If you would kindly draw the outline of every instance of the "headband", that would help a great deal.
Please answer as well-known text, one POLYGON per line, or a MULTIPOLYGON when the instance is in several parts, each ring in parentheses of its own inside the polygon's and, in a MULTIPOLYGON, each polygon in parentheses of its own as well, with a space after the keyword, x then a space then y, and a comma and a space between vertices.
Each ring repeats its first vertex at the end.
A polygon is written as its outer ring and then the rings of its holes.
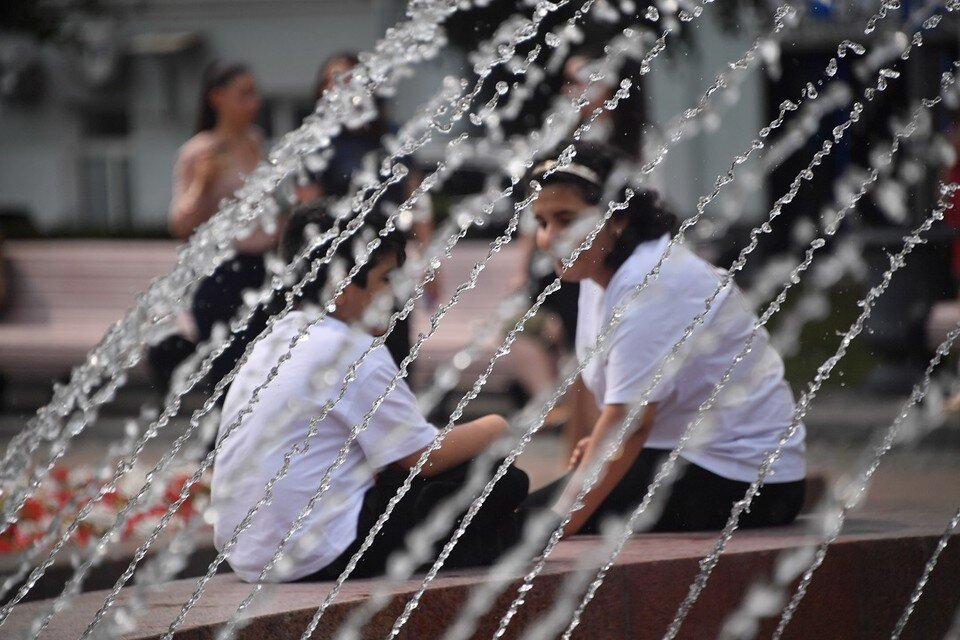
POLYGON ((591 169, 583 165, 572 162, 560 166, 554 159, 549 159, 534 167, 533 172, 536 175, 540 175, 552 170, 558 173, 564 173, 576 176, 598 187, 602 185, 599 175, 591 169))

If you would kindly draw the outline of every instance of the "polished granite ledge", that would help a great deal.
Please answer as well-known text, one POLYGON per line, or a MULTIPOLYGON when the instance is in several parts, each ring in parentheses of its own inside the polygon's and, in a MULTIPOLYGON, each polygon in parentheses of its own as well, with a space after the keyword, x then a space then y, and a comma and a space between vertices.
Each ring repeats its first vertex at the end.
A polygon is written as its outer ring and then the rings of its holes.
MULTIPOLYGON (((849 518, 844 533, 831 548, 787 631, 786 638, 864 639, 889 637, 949 519, 937 512, 901 510, 859 513, 849 518)), ((634 639, 661 638, 697 572, 700 559, 709 552, 716 538, 713 533, 644 535, 631 538, 585 613, 575 638, 634 639)), ((807 515, 788 527, 740 532, 733 538, 681 630, 680 638, 714 638, 727 614, 738 605, 756 576, 768 575, 779 550, 818 541, 804 533, 807 515)), ((328 583, 273 585, 266 586, 249 613, 240 638, 298 638, 332 585, 328 583)), ((946 547, 902 638, 940 638, 946 632, 960 599, 956 576, 960 574, 960 551, 955 541, 946 547)), ((399 638, 434 640, 455 619, 471 587, 484 580, 484 570, 446 571, 434 580, 399 638)), ((588 536, 565 541, 558 547, 513 622, 506 637, 518 637, 550 607, 562 581, 597 540, 588 536)), ((251 588, 230 573, 213 578, 204 595, 175 636, 183 640, 214 638, 217 625, 227 620, 251 588)), ((137 628, 122 637, 126 639, 160 638, 196 585, 195 578, 171 582, 146 596, 144 605, 138 605, 137 628)), ((79 595, 66 611, 54 618, 43 638, 77 638, 107 594, 94 591, 79 595)), ((330 638, 349 612, 369 595, 375 581, 360 580, 349 582, 323 618, 313 638, 330 638)), ((417 579, 396 586, 393 601, 365 628, 364 637, 385 638, 408 598, 420 585, 417 579)), ((19 637, 49 601, 38 601, 20 605, 0 629, 2 637, 19 637)), ((482 621, 475 638, 490 638, 514 593, 511 589, 482 621)), ((778 619, 765 620, 759 637, 768 637, 778 619)))

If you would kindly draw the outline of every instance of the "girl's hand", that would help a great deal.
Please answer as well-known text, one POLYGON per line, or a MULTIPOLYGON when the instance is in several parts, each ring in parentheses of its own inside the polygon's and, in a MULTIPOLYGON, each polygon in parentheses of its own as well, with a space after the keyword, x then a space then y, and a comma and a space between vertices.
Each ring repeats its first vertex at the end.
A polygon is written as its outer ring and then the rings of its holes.
POLYGON ((197 157, 195 173, 197 182, 204 188, 209 187, 217 178, 224 169, 225 161, 224 155, 219 148, 212 148, 204 151, 197 157))
POLYGON ((590 440, 590 437, 586 437, 579 440, 573 450, 568 465, 568 470, 576 469, 582 459, 590 440))

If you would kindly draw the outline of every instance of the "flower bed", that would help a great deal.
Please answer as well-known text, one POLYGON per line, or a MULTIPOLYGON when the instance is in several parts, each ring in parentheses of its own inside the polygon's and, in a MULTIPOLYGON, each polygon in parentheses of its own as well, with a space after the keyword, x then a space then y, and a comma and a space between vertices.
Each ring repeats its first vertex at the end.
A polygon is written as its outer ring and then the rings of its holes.
MULTIPOLYGON (((55 524, 55 520, 59 520, 58 534, 62 534, 73 521, 81 509, 102 490, 106 481, 97 479, 91 469, 59 466, 50 473, 19 511, 16 522, 0 535, 0 554, 19 554, 45 538, 55 524), (63 518, 59 516, 66 510, 63 518)), ((172 474, 166 485, 152 492, 128 517, 119 541, 141 540, 150 534, 171 503, 176 501, 185 482, 193 473, 188 471, 179 471, 172 474)), ((94 537, 102 537, 111 527, 117 514, 140 488, 140 481, 128 481, 115 491, 105 492, 72 534, 70 542, 83 547, 94 537)), ((177 512, 168 529, 174 531, 204 510, 209 502, 210 487, 208 474, 191 487, 189 496, 177 512)), ((52 545, 59 536, 49 538, 52 545)), ((4 497, 0 493, 0 507, 4 497)))

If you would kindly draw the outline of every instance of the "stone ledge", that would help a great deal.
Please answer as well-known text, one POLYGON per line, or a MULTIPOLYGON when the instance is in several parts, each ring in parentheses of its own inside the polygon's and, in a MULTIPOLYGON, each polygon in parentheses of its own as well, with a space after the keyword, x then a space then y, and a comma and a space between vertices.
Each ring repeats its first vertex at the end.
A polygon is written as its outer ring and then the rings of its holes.
MULTIPOLYGON (((785 636, 789 638, 888 638, 949 517, 902 513, 869 513, 850 518, 844 534, 831 548, 785 636)), ((634 537, 625 548, 585 614, 576 638, 660 638, 697 572, 699 559, 714 545, 715 533, 642 535, 634 537)), ((723 619, 739 603, 755 576, 768 574, 779 550, 817 540, 803 535, 799 524, 785 528, 742 532, 735 536, 681 630, 681 638, 714 638, 723 619)), ((330 588, 330 583, 267 585, 252 609, 240 638, 297 638, 330 588)), ((484 578, 483 570, 447 571, 433 582, 399 638, 436 639, 457 614, 470 588, 484 578)), ((943 637, 960 599, 954 578, 960 571, 960 551, 955 543, 947 546, 902 638, 943 637)), ((175 636, 183 640, 212 639, 217 624, 227 620, 251 587, 230 574, 213 578, 205 594, 175 636)), ((596 539, 583 537, 561 543, 513 623, 507 637, 516 637, 549 607, 562 581, 596 539)), ((159 638, 195 586, 195 578, 168 583, 162 591, 146 595, 147 609, 137 629, 124 637, 131 640, 159 638)), ((105 591, 79 595, 66 614, 53 619, 45 638, 76 638, 105 598, 105 591)), ((330 638, 352 608, 365 599, 372 590, 373 581, 361 580, 349 582, 323 618, 314 638, 330 638)), ((394 601, 368 625, 363 637, 384 638, 408 597, 420 585, 417 579, 396 586, 394 601)), ((3 627, 5 637, 17 637, 48 603, 40 601, 19 606, 3 627)), ((512 590, 500 598, 494 612, 483 620, 476 638, 489 638, 513 595, 512 590)), ((759 637, 769 636, 777 618, 766 620, 759 637)))

